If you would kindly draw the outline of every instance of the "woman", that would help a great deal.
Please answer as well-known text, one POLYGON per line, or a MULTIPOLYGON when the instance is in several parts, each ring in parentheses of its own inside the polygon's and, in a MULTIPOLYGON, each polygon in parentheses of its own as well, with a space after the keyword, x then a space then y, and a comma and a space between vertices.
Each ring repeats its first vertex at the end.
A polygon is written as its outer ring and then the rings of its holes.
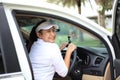
POLYGON ((59 48, 57 44, 55 42, 56 34, 55 30, 59 27, 57 25, 53 24, 49 21, 44 21, 46 22, 43 22, 36 27, 35 32, 37 37, 37 41, 34 42, 30 50, 30 54, 29 54, 31 62, 33 69, 35 80, 52 80, 55 73, 56 71, 61 77, 65 77, 67 75, 70 64, 70 58, 72 53, 76 47, 75 45, 71 43, 71 44, 68 45, 68 46, 64 60, 63 59, 61 54, 61 50, 59 50, 65 48, 66 44, 61 46, 63 47, 59 48))

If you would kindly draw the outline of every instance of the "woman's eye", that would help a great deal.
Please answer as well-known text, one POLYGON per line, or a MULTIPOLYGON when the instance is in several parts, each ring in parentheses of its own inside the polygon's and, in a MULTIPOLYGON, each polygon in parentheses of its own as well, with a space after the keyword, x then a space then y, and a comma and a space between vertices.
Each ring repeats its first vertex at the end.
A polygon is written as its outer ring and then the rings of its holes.
POLYGON ((56 30, 54 29, 51 31, 56 32, 56 30))

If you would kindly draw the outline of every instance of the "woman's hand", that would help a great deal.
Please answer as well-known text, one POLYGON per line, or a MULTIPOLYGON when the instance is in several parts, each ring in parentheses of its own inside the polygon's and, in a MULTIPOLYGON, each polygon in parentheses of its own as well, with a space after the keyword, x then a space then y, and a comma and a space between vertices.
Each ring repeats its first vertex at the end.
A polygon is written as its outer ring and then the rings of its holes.
POLYGON ((68 45, 67 52, 69 52, 71 55, 72 53, 76 48, 76 45, 75 45, 72 43, 71 43, 68 45))
POLYGON ((66 42, 62 43, 61 47, 60 45, 60 50, 63 50, 68 44, 69 43, 66 42))

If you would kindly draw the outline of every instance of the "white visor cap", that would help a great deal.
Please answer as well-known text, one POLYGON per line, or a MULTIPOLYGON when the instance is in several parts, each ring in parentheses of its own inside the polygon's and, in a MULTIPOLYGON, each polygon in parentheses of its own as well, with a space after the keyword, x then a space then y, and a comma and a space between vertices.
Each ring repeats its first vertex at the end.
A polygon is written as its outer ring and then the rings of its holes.
POLYGON ((38 26, 35 31, 38 32, 43 29, 44 30, 50 29, 50 28, 54 26, 55 29, 59 29, 59 27, 58 26, 54 24, 49 21, 45 21, 47 22, 44 22, 39 25, 38 26))

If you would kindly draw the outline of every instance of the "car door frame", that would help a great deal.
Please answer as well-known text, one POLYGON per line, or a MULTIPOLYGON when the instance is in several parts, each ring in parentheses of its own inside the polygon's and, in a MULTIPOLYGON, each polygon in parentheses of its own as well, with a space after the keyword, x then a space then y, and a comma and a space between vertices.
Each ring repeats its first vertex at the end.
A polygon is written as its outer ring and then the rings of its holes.
MULTIPOLYGON (((13 18, 12 13, 11 15, 11 10, 10 9, 6 9, 9 11, 6 11, 6 10, 3 5, 4 4, 0 4, 0 44, 1 54, 3 62, 4 69, 4 73, 0 74, 0 80, 5 80, 3 79, 8 80, 14 80, 18 79, 19 80, 34 80, 34 78, 32 76, 30 67, 27 69, 25 70, 21 70, 25 67, 28 68, 25 66, 30 66, 27 63, 29 62, 29 59, 26 64, 26 62, 22 63, 25 64, 23 65, 19 63, 21 62, 22 64, 21 60, 22 61, 27 60, 27 58, 26 58, 27 56, 22 58, 20 58, 20 56, 18 54, 17 48, 21 48, 20 47, 16 47, 15 45, 16 44, 14 43, 18 41, 15 41, 13 37, 14 37, 12 33, 14 32, 16 32, 9 28, 14 25, 10 25, 9 21, 13 18), (11 18, 6 17, 8 16, 11 16, 11 18), (9 14, 10 12, 10 15, 7 14, 9 14), (29 75, 26 75, 27 74, 29 75)), ((14 24, 16 23, 13 20, 14 24)))
POLYGON ((115 53, 115 57, 116 57, 114 60, 114 64, 113 62, 114 66, 114 76, 115 80, 120 80, 120 46, 119 43, 120 45, 119 34, 118 36, 119 32, 118 30, 120 29, 120 24, 117 23, 120 21, 120 14, 119 16, 120 10, 117 8, 120 6, 120 2, 119 4, 118 3, 120 0, 115 0, 113 6, 112 20, 112 25, 113 29, 112 34, 112 42, 114 49, 115 53))

